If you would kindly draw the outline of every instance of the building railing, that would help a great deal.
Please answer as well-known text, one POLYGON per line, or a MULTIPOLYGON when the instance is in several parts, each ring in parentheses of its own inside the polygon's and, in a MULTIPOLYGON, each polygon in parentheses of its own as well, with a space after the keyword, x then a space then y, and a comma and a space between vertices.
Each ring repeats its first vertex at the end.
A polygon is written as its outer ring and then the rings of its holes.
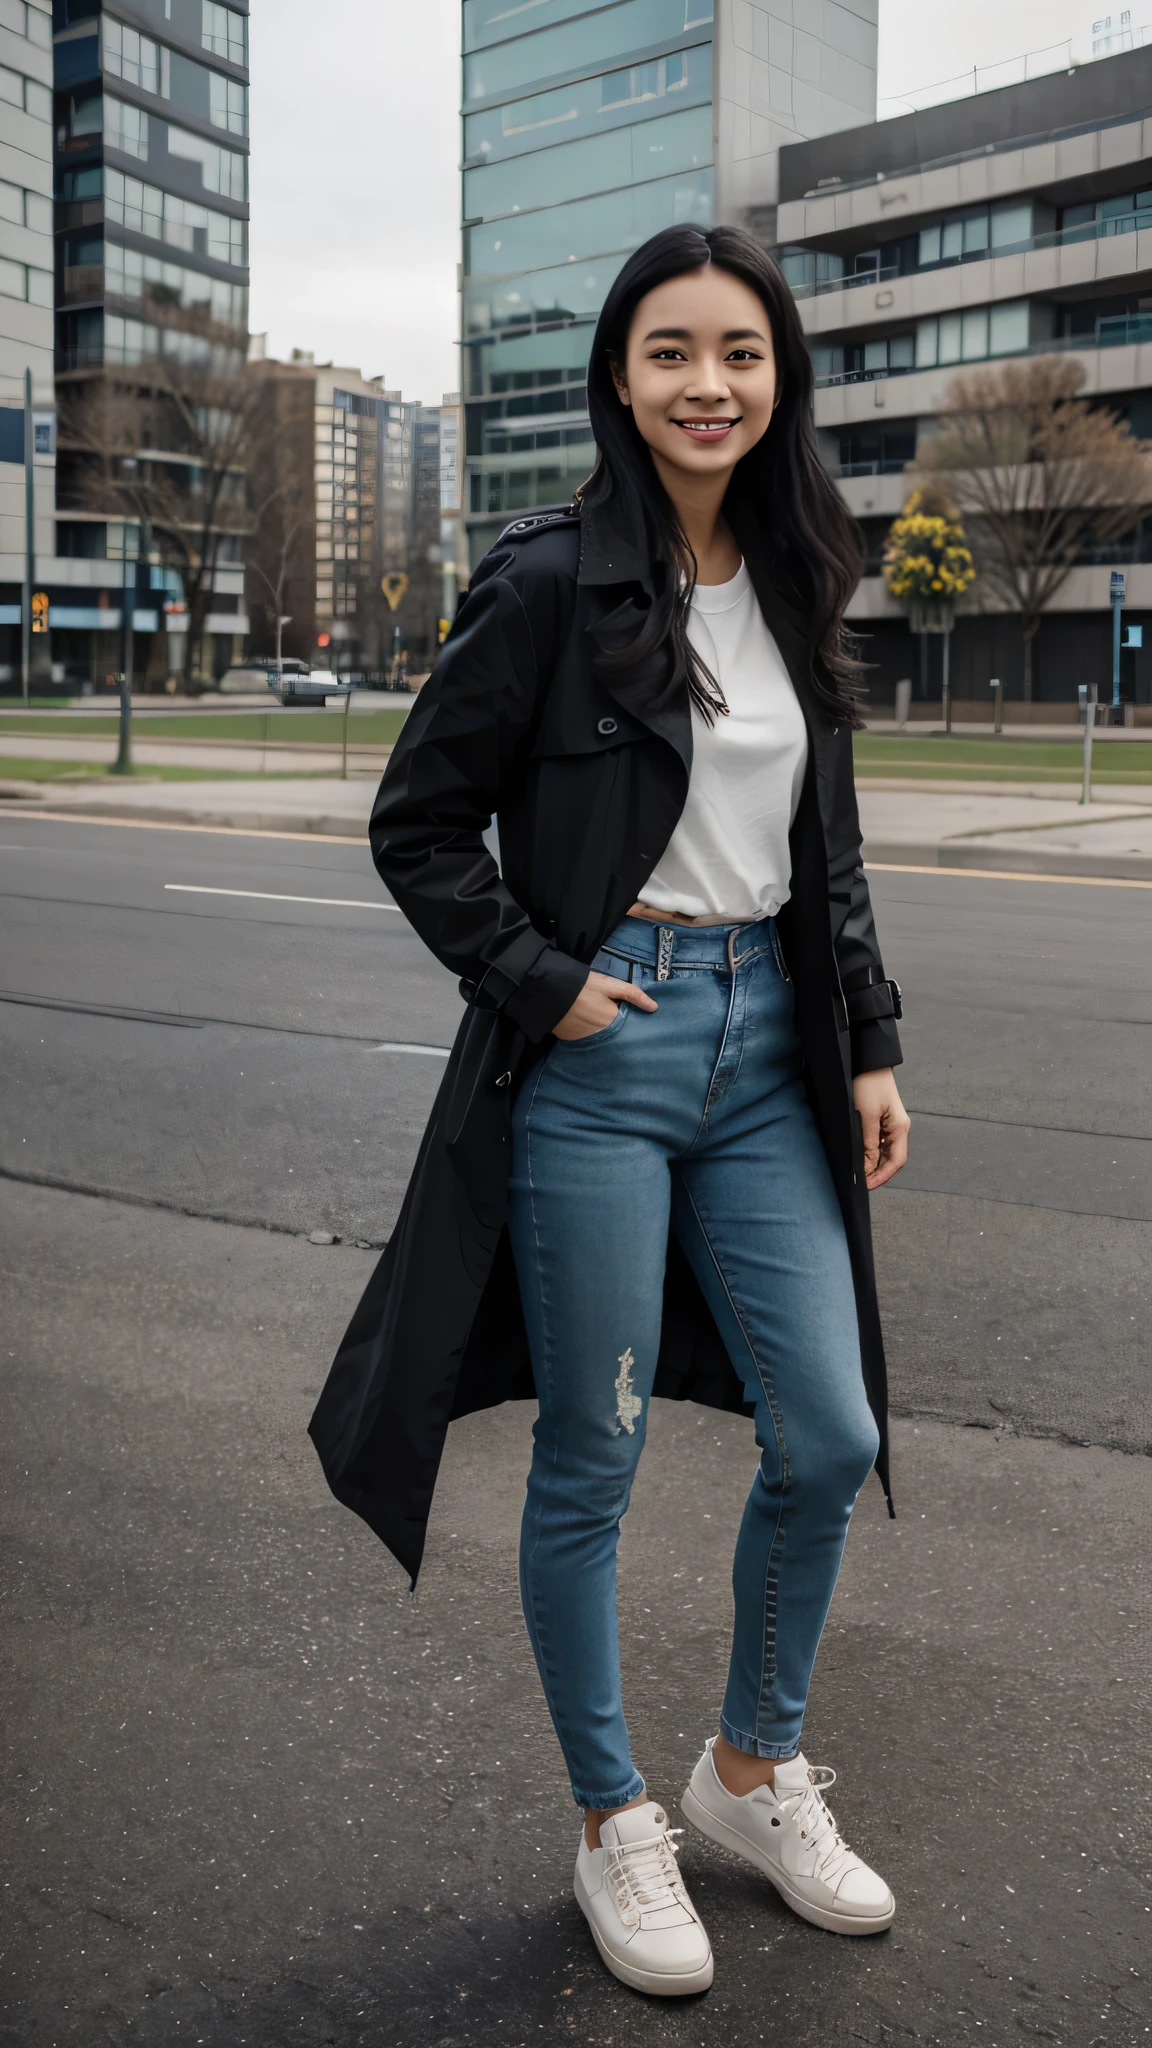
POLYGON ((960 371, 974 368, 989 360, 1002 360, 1152 342, 1152 312, 1132 315, 1105 316, 1098 319, 1095 334, 1065 336, 1034 343, 1022 350, 1014 350, 1002 357, 984 356, 945 363, 905 365, 840 372, 815 376, 814 383, 817 389, 882 380, 887 378, 936 370, 960 371))
POLYGON ((960 256, 944 258, 903 272, 894 264, 792 287, 793 297, 799 300, 863 286, 874 286, 901 277, 914 277, 976 261, 989 261, 1000 257, 1042 250, 1134 232, 1141 227, 1152 228, 1152 208, 1140 210, 1035 236, 1010 244, 964 252, 960 256))
POLYGON ((843 478, 897 474, 903 473, 907 467, 909 458, 881 458, 871 461, 859 461, 840 464, 838 475, 843 478))

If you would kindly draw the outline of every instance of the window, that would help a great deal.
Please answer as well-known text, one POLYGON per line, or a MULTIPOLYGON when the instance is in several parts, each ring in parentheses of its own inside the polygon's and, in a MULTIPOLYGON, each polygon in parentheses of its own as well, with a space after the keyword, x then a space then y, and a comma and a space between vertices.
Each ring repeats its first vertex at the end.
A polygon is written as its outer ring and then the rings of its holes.
POLYGON ((101 197, 103 190, 103 175, 101 166, 94 165, 72 170, 65 170, 62 175, 60 187, 60 197, 66 202, 79 201, 101 197))
POLYGON ((50 89, 36 81, 4 66, 0 66, 0 101, 21 109, 34 118, 50 122, 52 118, 52 95, 50 89))
POLYGON ((464 172, 464 214, 470 220, 489 220, 640 182, 654 176, 707 166, 712 159, 712 119, 710 106, 703 106, 556 146, 524 160, 518 157, 464 172))
POLYGON ((106 219, 190 253, 206 256, 241 267, 247 264, 247 224, 170 193, 165 192, 110 168, 107 173, 105 211, 106 219))
POLYGON ((0 26, 25 39, 41 49, 48 50, 52 49, 52 26, 50 14, 44 13, 37 7, 27 4, 27 0, 0 0, 0 26))
MULTIPOLYGON (((476 50, 580 17, 585 17, 594 10, 587 0, 525 0, 525 4, 508 5, 508 0, 464 0, 464 51, 476 50)), ((667 25, 642 40, 656 41, 660 34, 670 37, 712 19, 712 0, 667 0, 662 9, 667 25)))
POLYGON ((246 68, 248 64, 247 31, 247 20, 244 15, 213 0, 202 0, 202 23, 201 46, 216 55, 246 68))
POLYGON ((1023 353, 1028 347, 1030 318, 1028 301, 1018 301, 991 307, 989 313, 989 354, 995 356, 1023 353))
POLYGON ((622 253, 636 247, 659 229, 682 221, 711 222, 712 184, 710 169, 643 184, 466 231, 466 270, 477 275, 527 270, 558 259, 572 263, 602 252, 622 253))
POLYGON ((42 195, 5 181, 0 181, 0 218, 42 233, 51 233, 53 226, 52 201, 42 195))
POLYGON ((170 124, 167 137, 169 155, 200 164, 204 189, 229 198, 244 201, 247 197, 247 158, 170 124))
POLYGON ((502 15, 501 36, 513 25, 521 31, 515 39, 495 48, 481 47, 497 40, 496 34, 481 33, 475 16, 465 9, 465 44, 473 52, 464 58, 464 98, 468 101, 524 86, 576 69, 587 70, 602 61, 624 58, 631 52, 712 23, 712 0, 620 0, 620 4, 545 27, 547 0, 530 0, 530 6, 511 12, 503 0, 481 0, 490 16, 502 15), (534 35, 523 32, 540 19, 534 35))
POLYGON ((1033 209, 1030 201, 1019 204, 995 206, 991 209, 990 238, 993 252, 1031 240, 1033 233, 1033 209))
POLYGON ((133 157, 146 160, 149 152, 149 116, 145 111, 107 97, 104 102, 103 136, 106 146, 133 157))
POLYGON ((233 133, 244 135, 248 129, 248 88, 243 84, 210 71, 210 117, 212 124, 233 133))
POLYGON ((170 52, 136 30, 105 15, 103 25, 103 63, 106 71, 143 90, 166 98, 170 96, 170 52))
POLYGON ((610 132, 614 126, 659 115, 671 108, 711 102, 712 55, 706 44, 659 59, 650 64, 579 81, 560 89, 541 93, 465 117, 465 158, 491 162, 589 135, 610 132))
POLYGON ((54 305, 53 274, 49 271, 6 259, 0 259, 0 295, 48 308, 54 305))
POLYGON ((105 253, 105 291, 110 296, 193 312, 224 326, 237 327, 245 324, 247 312, 247 289, 243 286, 228 283, 159 258, 108 242, 105 253))
POLYGON ((993 356, 1023 353, 1029 347, 1030 309, 1028 301, 1015 301, 992 307, 977 308, 923 320, 917 326, 915 359, 917 368, 943 367, 993 356))

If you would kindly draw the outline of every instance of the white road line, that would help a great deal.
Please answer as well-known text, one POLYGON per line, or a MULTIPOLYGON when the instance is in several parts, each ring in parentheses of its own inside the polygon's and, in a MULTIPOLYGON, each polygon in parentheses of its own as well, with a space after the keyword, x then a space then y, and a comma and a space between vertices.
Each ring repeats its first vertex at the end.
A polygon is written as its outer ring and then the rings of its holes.
POLYGON ((213 887, 202 885, 169 884, 163 885, 167 891, 259 900, 267 900, 336 907, 351 907, 402 914, 397 905, 361 899, 342 899, 213 887))
POLYGON ((370 1049, 376 1052, 393 1052, 446 1058, 450 1057, 450 1049, 407 1042, 385 1042, 370 1049))

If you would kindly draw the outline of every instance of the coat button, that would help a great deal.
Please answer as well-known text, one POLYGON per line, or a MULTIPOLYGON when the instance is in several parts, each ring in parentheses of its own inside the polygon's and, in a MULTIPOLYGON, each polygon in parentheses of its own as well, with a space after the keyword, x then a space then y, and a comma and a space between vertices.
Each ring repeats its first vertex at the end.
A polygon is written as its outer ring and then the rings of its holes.
POLYGON ((597 725, 597 731, 600 736, 608 737, 616 733, 618 729, 617 721, 609 717, 600 719, 597 725))

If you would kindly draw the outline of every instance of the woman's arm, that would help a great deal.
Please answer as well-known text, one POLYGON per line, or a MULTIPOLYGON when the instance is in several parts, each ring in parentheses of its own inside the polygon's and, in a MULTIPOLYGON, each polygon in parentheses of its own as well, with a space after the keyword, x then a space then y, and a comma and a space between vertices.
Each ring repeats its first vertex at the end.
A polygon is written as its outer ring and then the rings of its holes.
POLYGON ((514 900, 483 837, 533 726, 540 684, 538 653, 520 589, 507 572, 512 550, 473 583, 453 629, 393 751, 373 809, 368 833, 377 870, 417 932, 441 962, 460 978, 467 998, 481 1007, 503 1010, 531 1041, 541 1041, 571 1008, 590 970, 533 928, 527 912, 514 900))

